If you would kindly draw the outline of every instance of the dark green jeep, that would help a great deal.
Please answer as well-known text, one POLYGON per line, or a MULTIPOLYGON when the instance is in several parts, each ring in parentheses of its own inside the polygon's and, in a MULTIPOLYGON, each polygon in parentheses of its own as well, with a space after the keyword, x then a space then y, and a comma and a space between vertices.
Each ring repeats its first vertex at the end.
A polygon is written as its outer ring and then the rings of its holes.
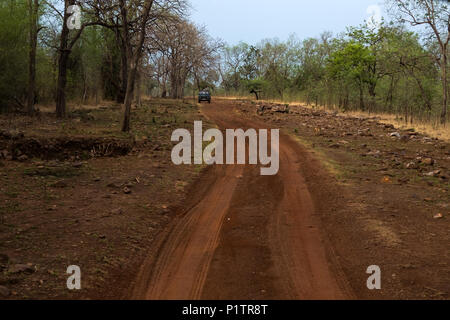
POLYGON ((199 94, 198 98, 198 102, 201 103, 203 101, 208 101, 206 102, 211 103, 211 96, 209 91, 200 91, 199 94))

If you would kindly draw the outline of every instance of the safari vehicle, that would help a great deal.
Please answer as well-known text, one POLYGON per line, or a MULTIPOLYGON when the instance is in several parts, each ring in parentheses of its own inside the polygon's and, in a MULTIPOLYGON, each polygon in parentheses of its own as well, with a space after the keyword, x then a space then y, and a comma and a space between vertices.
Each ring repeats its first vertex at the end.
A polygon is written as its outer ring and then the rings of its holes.
POLYGON ((198 102, 201 103, 203 101, 208 101, 206 102, 211 103, 211 95, 209 91, 200 91, 199 94, 198 98, 198 102))

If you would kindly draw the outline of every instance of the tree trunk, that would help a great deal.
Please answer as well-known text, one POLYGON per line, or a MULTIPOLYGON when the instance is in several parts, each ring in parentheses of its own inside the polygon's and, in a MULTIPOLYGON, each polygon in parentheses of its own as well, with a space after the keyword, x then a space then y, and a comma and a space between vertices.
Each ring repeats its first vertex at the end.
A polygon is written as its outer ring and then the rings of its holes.
POLYGON ((443 104, 442 108, 441 119, 441 124, 445 124, 447 119, 447 110, 448 92, 447 65, 447 61, 448 57, 444 50, 442 61, 442 68, 441 66, 442 72, 443 92, 443 99, 442 104, 443 104))
POLYGON ((127 79, 127 87, 124 105, 124 116, 122 126, 122 132, 130 132, 130 126, 131 106, 133 98, 133 93, 137 70, 139 62, 141 57, 143 44, 145 39, 146 28, 150 13, 153 4, 153 0, 147 0, 143 9, 141 24, 139 30, 138 34, 139 38, 138 42, 135 47, 135 51, 132 55, 132 45, 129 32, 129 28, 127 20, 127 14, 125 6, 123 0, 121 2, 123 18, 125 39, 127 46, 127 57, 131 60, 129 73, 127 79))
POLYGON ((67 70, 68 58, 70 53, 70 49, 68 49, 68 42, 69 30, 67 26, 67 21, 69 17, 67 10, 68 6, 74 4, 74 0, 66 0, 64 8, 64 16, 61 35, 59 51, 58 72, 56 106, 56 114, 58 118, 63 118, 66 114, 66 105, 65 92, 67 80, 67 70))
POLYGON ((37 42, 37 38, 38 32, 37 28, 38 10, 39 4, 38 0, 28 0, 29 8, 30 22, 29 57, 29 68, 28 81, 27 104, 27 113, 31 116, 34 112, 35 95, 36 79, 36 60, 37 42))
POLYGON ((66 103, 65 92, 67 80, 67 66, 69 54, 68 50, 61 50, 58 65, 59 65, 58 72, 57 88, 56 107, 56 114, 58 118, 62 118, 66 116, 66 103))
POLYGON ((137 71, 136 78, 136 87, 135 94, 136 92, 135 99, 135 100, 137 107, 141 107, 141 74, 138 69, 137 71))
POLYGON ((364 84, 360 83, 359 88, 359 107, 361 111, 365 111, 364 98, 363 85, 364 84))
POLYGON ((117 102, 120 103, 124 103, 127 89, 128 67, 127 50, 123 41, 120 42, 121 62, 121 86, 117 95, 117 102))

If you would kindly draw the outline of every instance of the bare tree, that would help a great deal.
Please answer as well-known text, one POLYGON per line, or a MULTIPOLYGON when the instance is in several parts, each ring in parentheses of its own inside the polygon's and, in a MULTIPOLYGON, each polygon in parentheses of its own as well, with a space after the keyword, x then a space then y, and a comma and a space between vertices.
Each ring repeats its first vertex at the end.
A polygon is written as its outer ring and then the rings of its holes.
MULTIPOLYGON (((220 41, 215 41, 209 38, 206 32, 203 28, 199 28, 185 20, 175 16, 159 24, 153 37, 148 42, 150 47, 157 51, 158 74, 160 83, 165 86, 167 76, 170 80, 170 98, 179 99, 184 97, 184 89, 187 79, 192 78, 194 86, 196 86, 200 89, 200 79, 209 74, 209 70, 216 67, 216 63, 219 59, 218 52, 222 45, 220 41)), ((166 92, 163 87, 163 94, 166 92)))
POLYGON ((441 117, 441 123, 445 124, 447 117, 448 93, 448 63, 450 35, 450 9, 448 1, 442 0, 390 0, 397 6, 399 15, 398 19, 403 22, 407 22, 414 26, 425 25, 428 30, 429 39, 434 39, 439 44, 440 54, 439 60, 440 64, 443 90, 442 108, 441 117))

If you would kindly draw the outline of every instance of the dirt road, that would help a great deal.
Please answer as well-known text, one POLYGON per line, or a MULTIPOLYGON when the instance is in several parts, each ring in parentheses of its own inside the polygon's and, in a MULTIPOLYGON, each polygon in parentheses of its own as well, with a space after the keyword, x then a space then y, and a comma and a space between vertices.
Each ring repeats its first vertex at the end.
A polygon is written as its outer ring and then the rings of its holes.
MULTIPOLYGON (((261 176, 258 166, 228 165, 210 167, 192 189, 188 202, 180 211, 170 230, 161 236, 154 254, 145 263, 134 286, 132 297, 140 299, 338 299, 352 298, 352 294, 333 257, 321 230, 310 192, 302 174, 302 170, 316 170, 317 162, 311 162, 305 150, 288 136, 280 134, 280 170, 277 176, 261 176)), ((203 107, 203 113, 221 129, 246 128, 266 128, 264 123, 245 120, 237 114, 230 103, 218 102, 203 107)))

